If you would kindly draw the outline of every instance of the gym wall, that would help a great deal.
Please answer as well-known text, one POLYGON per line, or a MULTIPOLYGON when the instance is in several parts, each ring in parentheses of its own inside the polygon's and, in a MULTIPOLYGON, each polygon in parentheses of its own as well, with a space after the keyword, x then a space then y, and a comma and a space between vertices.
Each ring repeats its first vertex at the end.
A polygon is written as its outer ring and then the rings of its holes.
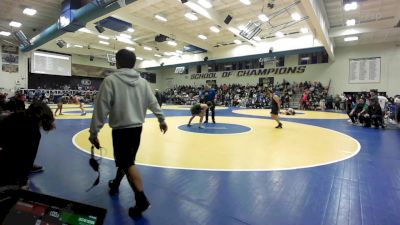
MULTIPOLYGON (((271 75, 275 78, 275 82, 279 82, 284 79, 290 82, 309 81, 320 81, 326 86, 331 79, 331 84, 330 93, 335 94, 352 91, 367 91, 371 89, 377 89, 381 91, 386 91, 391 96, 396 94, 400 94, 400 89, 398 85, 400 82, 400 48, 394 43, 383 43, 385 44, 364 45, 335 48, 335 52, 336 60, 323 64, 315 64, 307 65, 305 72, 301 73, 280 75, 271 75), (369 57, 381 57, 381 78, 379 83, 359 84, 349 84, 349 59, 360 58, 367 58, 369 57)), ((196 65, 189 66, 189 74, 174 74, 175 66, 169 66, 150 71, 157 73, 157 81, 161 90, 178 85, 204 85, 208 79, 191 79, 190 75, 196 73, 196 65)), ((217 80, 217 84, 232 84, 237 83, 254 85, 258 83, 260 77, 268 77, 265 75, 259 76, 241 76, 243 77, 232 76, 225 78, 218 76, 217 80)), ((285 57, 285 67, 298 66, 298 56, 294 55, 285 57)), ((207 72, 207 65, 202 65, 202 73, 207 72)))

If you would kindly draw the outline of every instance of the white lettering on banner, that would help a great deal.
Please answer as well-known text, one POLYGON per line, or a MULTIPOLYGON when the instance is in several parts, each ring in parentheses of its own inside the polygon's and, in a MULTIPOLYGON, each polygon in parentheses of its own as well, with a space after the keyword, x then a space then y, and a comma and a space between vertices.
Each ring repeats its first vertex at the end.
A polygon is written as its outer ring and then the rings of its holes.
POLYGON ((271 68, 265 69, 258 69, 244 70, 228 71, 216 72, 202 73, 192 74, 189 79, 203 79, 216 78, 220 77, 225 78, 233 76, 241 77, 248 76, 266 76, 274 74, 278 75, 281 74, 291 74, 304 73, 306 69, 306 65, 300 65, 302 66, 286 67, 271 68))

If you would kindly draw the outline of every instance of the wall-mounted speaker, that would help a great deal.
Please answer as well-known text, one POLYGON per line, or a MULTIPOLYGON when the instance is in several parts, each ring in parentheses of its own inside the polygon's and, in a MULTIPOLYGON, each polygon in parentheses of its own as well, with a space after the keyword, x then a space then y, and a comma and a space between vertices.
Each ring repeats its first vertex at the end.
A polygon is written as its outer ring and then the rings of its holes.
POLYGON ((204 58, 205 63, 207 60, 208 62, 208 57, 207 56, 205 57, 204 58))
POLYGON ((94 56, 91 55, 89 59, 91 60, 89 61, 94 61, 94 56))
POLYGON ((58 40, 56 43, 59 48, 62 48, 66 46, 68 44, 66 42, 62 40, 58 40))
POLYGON ((225 18, 224 23, 228 25, 231 21, 233 17, 230 15, 229 15, 225 18))
POLYGON ((100 33, 103 33, 105 30, 102 26, 97 25, 95 26, 96 30, 100 33))

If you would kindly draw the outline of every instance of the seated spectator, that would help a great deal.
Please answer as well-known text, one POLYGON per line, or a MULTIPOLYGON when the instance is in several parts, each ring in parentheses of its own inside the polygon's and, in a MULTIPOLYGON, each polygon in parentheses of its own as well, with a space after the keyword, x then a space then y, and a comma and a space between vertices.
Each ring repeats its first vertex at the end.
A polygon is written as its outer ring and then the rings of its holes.
POLYGON ((0 186, 14 185, 17 186, 22 187, 27 185, 28 176, 31 171, 38 149, 41 137, 40 128, 46 131, 54 130, 54 119, 53 114, 49 107, 43 103, 36 102, 30 105, 26 111, 22 111, 12 114, 0 121, 0 173, 0 186))
POLYGON ((25 109, 25 104, 26 98, 25 94, 21 93, 17 93, 14 97, 10 98, 10 100, 7 104, 5 109, 11 112, 15 112, 24 111, 25 109))
POLYGON ((365 121, 365 127, 371 127, 371 123, 375 128, 379 128, 380 125, 383 128, 385 128, 385 125, 383 121, 383 114, 380 106, 378 101, 372 101, 371 100, 372 104, 368 106, 368 110, 366 115, 365 116, 366 120, 365 121))
POLYGON ((7 107, 6 98, 7 95, 5 94, 0 93, 0 113, 3 111, 5 111, 7 107))
POLYGON ((368 106, 365 102, 365 99, 361 98, 358 100, 358 104, 352 109, 348 115, 352 122, 354 124, 358 122, 359 122, 362 124, 364 121, 364 117, 361 116, 368 111, 368 106))

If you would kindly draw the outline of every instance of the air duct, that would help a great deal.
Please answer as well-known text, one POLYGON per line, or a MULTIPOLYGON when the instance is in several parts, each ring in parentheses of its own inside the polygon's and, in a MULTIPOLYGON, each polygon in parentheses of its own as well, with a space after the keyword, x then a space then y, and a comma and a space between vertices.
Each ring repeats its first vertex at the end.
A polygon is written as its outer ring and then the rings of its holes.
MULTIPOLYGON (((93 1, 80 8, 76 10, 72 10, 72 21, 69 23, 78 24, 83 27, 89 22, 97 18, 107 14, 120 8, 119 2, 115 2, 107 7, 103 8, 104 7, 99 6, 96 0, 93 1)), ((61 30, 59 26, 59 21, 46 29, 41 33, 37 37, 31 45, 21 47, 21 51, 27 52, 39 47, 44 44, 62 35, 67 32, 65 30, 61 30)), ((125 2, 127 5, 132 3, 137 0, 126 0, 125 2)))

